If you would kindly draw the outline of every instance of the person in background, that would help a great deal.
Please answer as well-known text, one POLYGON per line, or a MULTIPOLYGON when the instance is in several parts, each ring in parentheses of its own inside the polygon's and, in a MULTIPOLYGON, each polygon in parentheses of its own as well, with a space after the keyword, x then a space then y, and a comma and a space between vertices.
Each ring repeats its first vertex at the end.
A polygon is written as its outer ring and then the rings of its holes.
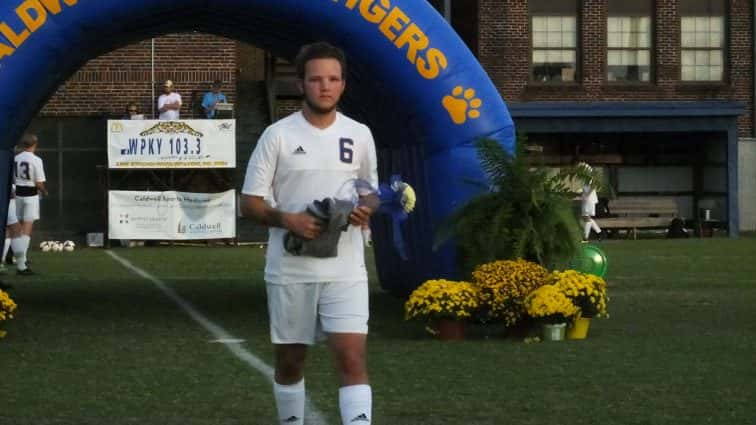
POLYGON ((600 241, 604 236, 601 229, 593 218, 596 216, 596 205, 598 202, 598 197, 595 189, 589 182, 583 185, 583 189, 581 195, 581 213, 584 225, 583 230, 583 241, 588 241, 592 229, 595 231, 599 238, 600 241))
MULTIPOLYGON (((15 247, 20 252, 12 251, 17 264, 21 259, 21 255, 25 253, 22 251, 23 245, 21 226, 17 216, 15 196, 15 184, 12 184, 7 214, 6 227, 6 236, 3 248, 3 254, 1 258, 3 259, 0 263, 0 271, 5 272, 6 268, 4 259, 6 258, 9 250, 11 247, 15 247)), ((22 261, 26 262, 25 257, 22 261)), ((12 286, 8 286, 10 289, 12 286)))
POLYGON ((122 119, 127 120, 139 120, 144 119, 144 115, 139 112, 138 104, 131 102, 133 103, 129 103, 126 109, 126 112, 122 118, 122 119))
POLYGON ((221 80, 215 80, 211 87, 211 91, 207 92, 204 96, 202 102, 202 107, 207 119, 211 119, 215 118, 216 114, 215 108, 218 103, 227 103, 227 99, 225 95, 221 92, 222 82, 221 80))
POLYGON ((22 275, 29 275, 34 274, 25 262, 31 238, 34 222, 40 218, 40 194, 47 196, 48 192, 45 186, 46 179, 44 171, 43 160, 35 154, 38 146, 38 137, 32 133, 25 133, 21 140, 21 147, 23 151, 15 156, 14 163, 14 176, 16 183, 16 203, 17 215, 21 225, 21 235, 17 244, 13 239, 11 247, 16 257, 17 274, 22 275))
POLYGON ((158 109, 159 115, 158 119, 163 120, 176 120, 180 119, 180 111, 182 103, 180 94, 174 91, 174 83, 170 80, 166 80, 163 85, 164 93, 158 97, 158 109))

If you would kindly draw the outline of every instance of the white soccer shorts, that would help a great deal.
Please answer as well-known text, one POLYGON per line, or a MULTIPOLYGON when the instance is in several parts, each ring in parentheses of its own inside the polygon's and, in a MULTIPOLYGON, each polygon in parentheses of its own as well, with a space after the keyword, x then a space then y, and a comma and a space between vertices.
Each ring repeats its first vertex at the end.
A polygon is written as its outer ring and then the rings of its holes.
POLYGON ((9 226, 18 223, 17 213, 16 208, 16 204, 15 199, 10 199, 9 202, 7 216, 6 226, 9 226))
POLYGON ((26 222, 39 220, 40 217, 39 212, 40 207, 39 204, 39 198, 38 194, 33 196, 16 196, 16 206, 17 216, 20 221, 26 222))
POLYGON ((367 334, 368 330, 369 306, 368 285, 366 281, 355 282, 329 283, 266 284, 267 290, 271 340, 273 344, 302 344, 313 345, 324 337, 323 333, 348 333, 367 334))

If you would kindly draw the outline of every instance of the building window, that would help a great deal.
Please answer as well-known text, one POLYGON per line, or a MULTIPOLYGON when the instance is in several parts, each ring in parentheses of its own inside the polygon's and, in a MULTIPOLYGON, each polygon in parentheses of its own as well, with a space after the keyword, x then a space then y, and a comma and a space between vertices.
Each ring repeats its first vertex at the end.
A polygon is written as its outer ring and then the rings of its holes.
POLYGON ((652 0, 629 2, 625 0, 609 0, 608 5, 607 32, 607 80, 623 82, 649 82, 651 78, 651 22, 652 0))
POLYGON ((722 81, 724 73, 724 49, 725 41, 724 0, 681 0, 680 5, 681 27, 681 80, 686 81, 722 81))
POLYGON ((577 65, 577 2, 573 0, 530 0, 532 51, 531 75, 534 82, 575 82, 577 65))

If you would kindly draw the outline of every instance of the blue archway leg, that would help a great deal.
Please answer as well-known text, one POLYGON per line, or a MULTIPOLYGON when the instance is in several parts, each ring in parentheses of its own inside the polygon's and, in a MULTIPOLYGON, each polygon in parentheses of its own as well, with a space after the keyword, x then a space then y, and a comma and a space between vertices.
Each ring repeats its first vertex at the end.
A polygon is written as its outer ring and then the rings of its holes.
MULTIPOLYGON (((13 150, 3 149, 0 152, 0 218, 2 218, 4 222, 7 222, 8 206, 12 179, 14 155, 13 150)), ((6 235, 6 226, 2 226, 2 230, 0 232, 0 243, 4 243, 6 235)), ((4 261, 3 257, 0 261, 4 261)))

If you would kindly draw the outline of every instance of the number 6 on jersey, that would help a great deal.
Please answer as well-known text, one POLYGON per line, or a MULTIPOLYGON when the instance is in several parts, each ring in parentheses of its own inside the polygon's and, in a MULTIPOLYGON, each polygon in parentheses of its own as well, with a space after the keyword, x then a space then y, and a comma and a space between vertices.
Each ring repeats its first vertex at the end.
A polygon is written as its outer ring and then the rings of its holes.
POLYGON ((339 142, 340 150, 340 159, 342 162, 351 164, 353 161, 353 149, 351 148, 354 144, 353 140, 349 138, 341 138, 339 142))

